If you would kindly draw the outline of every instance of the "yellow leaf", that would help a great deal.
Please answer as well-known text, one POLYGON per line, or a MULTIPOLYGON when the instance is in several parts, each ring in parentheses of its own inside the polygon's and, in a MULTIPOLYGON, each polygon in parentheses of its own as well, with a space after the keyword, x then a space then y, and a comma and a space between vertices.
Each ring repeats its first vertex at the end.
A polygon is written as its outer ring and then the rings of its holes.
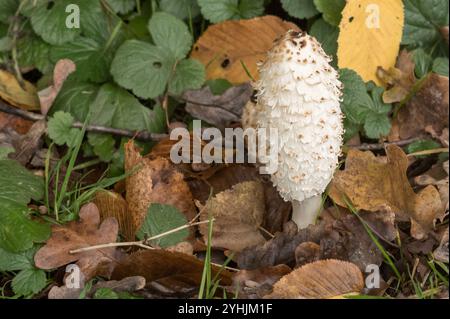
POLYGON ((228 21, 210 26, 206 31, 199 39, 194 46, 191 57, 200 61, 205 65, 207 74, 207 79, 215 79, 222 78, 226 79, 234 84, 240 84, 251 80, 247 72, 248 71, 253 78, 257 79, 258 75, 257 62, 262 61, 266 58, 267 52, 273 45, 273 41, 278 37, 286 33, 289 29, 298 30, 298 28, 295 24, 281 20, 280 18, 273 16, 265 16, 248 20, 228 21), (243 64, 247 69, 246 71, 243 64))
POLYGON ((40 110, 40 104, 36 88, 30 83, 25 80, 23 84, 23 89, 17 80, 14 75, 0 69, 0 99, 2 99, 8 103, 16 107, 27 110, 40 110))
POLYGON ((403 4, 401 0, 348 0, 343 12, 343 16, 340 26, 340 33, 338 41, 338 63, 340 68, 348 68, 354 70, 366 81, 372 80, 379 85, 382 85, 377 76, 377 68, 381 67, 386 70, 395 66, 396 60, 399 50, 403 31, 404 17, 403 4))

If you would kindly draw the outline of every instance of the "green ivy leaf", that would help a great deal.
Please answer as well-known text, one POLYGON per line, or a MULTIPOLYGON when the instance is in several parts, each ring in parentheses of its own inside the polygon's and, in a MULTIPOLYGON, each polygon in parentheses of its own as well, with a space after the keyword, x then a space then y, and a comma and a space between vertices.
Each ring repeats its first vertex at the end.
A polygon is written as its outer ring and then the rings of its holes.
MULTIPOLYGON (((157 204, 151 204, 143 224, 137 233, 137 237, 141 240, 161 234, 187 224, 187 218, 174 207, 169 205, 157 204)), ((167 235, 156 240, 154 240, 154 244, 164 248, 172 246, 186 239, 189 235, 189 229, 184 229, 177 232, 167 235)))
POLYGON ((282 7, 290 16, 301 19, 310 18, 318 14, 319 12, 316 8, 313 0, 281 0, 282 7))
POLYGON ((439 27, 448 26, 449 22, 449 0, 430 0, 426 1, 418 0, 404 0, 405 14, 405 23, 402 44, 414 47, 431 47, 435 44, 444 41, 439 31, 439 27))
POLYGON ((78 129, 72 127, 74 120, 71 114, 66 112, 58 111, 53 116, 48 122, 48 134, 51 139, 58 145, 63 145, 67 144, 71 148, 76 146, 77 139, 81 131, 78 129))
POLYGON ((325 52, 329 55, 334 58, 333 65, 337 65, 337 49, 338 47, 337 42, 339 34, 339 28, 333 26, 328 23, 322 19, 318 19, 318 20, 314 22, 310 30, 310 34, 316 38, 321 44, 325 52))
POLYGON ((0 0, 0 22, 9 23, 9 18, 14 15, 17 10, 19 3, 17 0, 0 0))
POLYGON ((115 13, 126 14, 127 14, 134 10, 134 9, 136 5, 136 0, 107 0, 108 3, 115 13))
POLYGON ((203 64, 196 60, 192 59, 183 60, 177 65, 175 73, 169 84, 169 91, 175 95, 181 95, 184 91, 192 89, 197 89, 201 88, 205 81, 205 68, 203 64))
POLYGON ((156 12, 150 20, 148 27, 153 40, 157 47, 169 51, 176 60, 184 58, 189 52, 193 42, 192 36, 189 32, 188 28, 185 23, 174 16, 170 14, 162 12, 156 12))
POLYGON ((200 8, 198 5, 196 0, 160 0, 160 9, 165 12, 169 13, 175 16, 180 19, 184 20, 189 18, 193 18, 197 17, 200 13, 200 8))
POLYGON ((443 76, 449 77, 449 60, 448 58, 440 57, 441 58, 436 58, 433 63, 432 69, 433 71, 434 72, 443 76))
POLYGON ((24 296, 28 296, 33 295, 39 292, 46 287, 47 283, 46 273, 42 270, 35 268, 29 268, 31 269, 26 269, 19 272, 14 278, 11 285, 12 285, 13 290, 16 295, 24 296))
POLYGON ((264 0, 198 0, 203 16, 207 19, 212 23, 218 23, 226 20, 237 19, 247 19, 255 17, 261 15, 264 11, 264 0))
POLYGON ((111 69, 111 73, 118 84, 127 89, 132 90, 134 94, 144 99, 155 98, 164 93, 166 87, 171 74, 174 63, 173 58, 168 51, 138 40, 128 40, 119 48, 112 63, 111 69))
POLYGON ((37 200, 43 198, 44 188, 44 184, 42 178, 36 176, 29 172, 17 162, 10 160, 0 160, 0 247, 11 252, 19 252, 29 249, 33 246, 33 242, 43 242, 50 236, 50 226, 29 219, 29 214, 27 206, 26 206, 31 199, 37 200))
POLYGON ((346 4, 346 0, 313 0, 316 7, 323 15, 323 19, 330 24, 334 26, 339 26, 340 22, 342 18, 342 12, 346 4))
POLYGON ((417 78, 421 79, 431 71, 433 60, 430 55, 429 55, 422 49, 418 49, 413 52, 413 59, 415 63, 415 73, 417 77, 417 78))

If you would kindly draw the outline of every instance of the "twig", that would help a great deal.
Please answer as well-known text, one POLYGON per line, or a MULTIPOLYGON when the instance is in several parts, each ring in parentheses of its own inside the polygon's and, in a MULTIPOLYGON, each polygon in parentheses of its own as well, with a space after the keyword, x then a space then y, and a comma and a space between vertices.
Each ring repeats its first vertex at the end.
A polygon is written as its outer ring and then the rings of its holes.
MULTIPOLYGON (((168 137, 168 134, 163 134, 151 133, 147 131, 134 131, 130 130, 113 128, 97 125, 86 125, 86 131, 89 132, 104 134, 109 134, 126 137, 134 138, 138 140, 147 141, 159 141, 168 137)), ((18 116, 27 120, 34 121, 45 120, 46 116, 17 108, 15 108, 7 104, 0 100, 0 111, 10 114, 18 116)), ((72 126, 74 128, 83 128, 84 123, 78 122, 74 122, 72 126)))
POLYGON ((95 250, 113 247, 137 246, 148 249, 152 249, 153 247, 147 245, 146 243, 152 240, 155 240, 187 228, 207 223, 209 223, 209 220, 199 222, 186 224, 184 225, 168 231, 151 237, 140 241, 128 242, 110 243, 91 246, 69 251, 70 254, 75 254, 95 250))
POLYGON ((349 146, 350 149, 356 149, 364 151, 375 150, 384 150, 386 146, 390 145, 405 146, 422 139, 419 137, 414 137, 416 138, 411 138, 409 139, 392 142, 383 143, 371 144, 364 144, 357 146, 349 146))
POLYGON ((407 155, 408 157, 417 156, 430 155, 434 154, 447 153, 449 152, 449 149, 447 148, 436 148, 438 149, 434 149, 428 150, 420 151, 408 154, 407 155))

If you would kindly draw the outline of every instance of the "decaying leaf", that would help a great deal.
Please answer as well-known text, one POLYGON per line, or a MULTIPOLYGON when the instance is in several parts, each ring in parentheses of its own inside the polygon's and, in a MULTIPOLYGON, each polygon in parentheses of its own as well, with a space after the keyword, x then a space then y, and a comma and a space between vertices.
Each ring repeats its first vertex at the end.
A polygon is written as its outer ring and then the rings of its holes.
POLYGON ((364 287, 364 281, 362 273, 357 266, 352 263, 331 259, 314 262, 301 267, 293 271, 279 280, 274 286, 273 292, 265 297, 275 299, 326 299, 338 297, 344 295, 361 293, 364 287))
MULTIPOLYGON (((265 240, 259 229, 263 221, 264 209, 264 190, 261 183, 252 181, 253 182, 246 182, 235 185, 232 189, 221 192, 207 202, 200 216, 200 220, 207 220, 214 217, 212 240, 211 246, 228 249, 234 251, 240 251, 245 248, 263 243, 265 240)), ((208 224, 202 224, 199 228, 205 242, 208 240, 208 224)))
POLYGON ((298 28, 294 23, 286 22, 275 16, 266 16, 247 20, 239 20, 227 21, 210 26, 203 34, 196 43, 192 52, 191 57, 200 61, 206 66, 207 79, 214 79, 223 78, 235 84, 240 84, 251 80, 243 65, 244 64, 251 76, 256 79, 258 78, 257 63, 266 58, 266 52, 272 47, 274 39, 284 34, 289 30, 298 30, 298 28))
POLYGON ((134 237, 132 221, 128 212, 127 202, 125 200, 121 195, 115 192, 105 190, 101 190, 96 192, 93 201, 97 206, 99 210, 100 214, 102 220, 110 217, 114 217, 118 221, 119 227, 119 233, 124 236, 125 240, 130 241, 134 240, 134 237))
POLYGON ((244 84, 232 87, 227 90, 221 95, 214 95, 211 91, 210 87, 206 86, 199 90, 186 91, 183 95, 183 99, 187 102, 186 107, 186 111, 196 118, 203 120, 220 128, 224 128, 233 122, 240 122, 242 111, 245 105, 250 99, 253 93, 253 87, 248 83, 244 83, 244 84))
MULTIPOLYGON (((131 276, 141 276, 145 278, 147 282, 147 288, 159 286, 162 289, 168 291, 177 290, 190 290, 195 287, 195 293, 197 293, 200 284, 204 266, 203 262, 195 257, 180 253, 156 249, 152 250, 139 251, 130 255, 121 261, 112 274, 112 279, 119 280, 131 276)), ((212 277, 218 275, 221 285, 231 285, 231 274, 226 270, 220 270, 220 267, 212 266, 212 277)))
POLYGON ((296 266, 300 266, 320 260, 320 245, 312 242, 305 242, 298 245, 295 250, 295 254, 296 266))
POLYGON ((125 145, 125 171, 132 174, 126 179, 126 200, 128 204, 128 210, 132 220, 133 228, 133 234, 140 228, 147 214, 150 204, 155 203, 166 204, 176 207, 179 211, 185 215, 188 221, 192 220, 196 216, 196 211, 191 192, 187 184, 184 180, 184 175, 178 172, 169 159, 163 158, 150 159, 142 157, 132 140, 125 145))
POLYGON ((83 274, 86 281, 97 275, 108 277, 112 270, 115 259, 115 247, 111 247, 72 254, 71 255, 70 251, 95 245, 111 243, 116 242, 118 231, 118 226, 117 221, 113 218, 107 218, 100 225, 100 215, 98 209, 95 204, 91 203, 82 207, 79 213, 80 220, 76 221, 70 222, 62 226, 56 225, 52 227, 52 233, 51 237, 46 243, 35 255, 34 259, 36 267, 47 270, 54 269, 75 262, 78 266, 83 274))
POLYGON ((399 139, 406 139, 414 137, 423 132, 427 127, 431 127, 437 134, 441 134, 444 128, 448 128, 449 106, 449 78, 433 73, 425 79, 417 93, 413 96, 411 100, 399 110, 397 117, 395 121, 399 126, 399 139))
MULTIPOLYGON (((119 281, 112 280, 110 281, 100 281, 95 284, 87 293, 86 298, 91 298, 95 293, 98 289, 105 288, 111 289, 115 292, 125 292, 132 293, 142 289, 145 287, 146 281, 144 277, 138 276, 131 277, 126 277, 119 281)), ((84 288, 75 288, 64 286, 59 287, 54 285, 49 292, 48 297, 50 299, 78 299, 84 288)))
POLYGON ((401 0, 352 0, 348 1, 342 13, 342 17, 338 42, 338 64, 340 68, 348 68, 357 72, 366 82, 371 80, 380 85, 380 81, 376 75, 378 66, 387 69, 395 66, 396 60, 399 50, 403 31, 404 15, 403 4, 401 0))
POLYGON ((23 85, 24 85, 23 89, 19 82, 14 75, 6 71, 0 69, 0 99, 2 99, 11 105, 22 109, 29 110, 40 110, 40 104, 36 89, 30 82, 24 81, 23 85))
POLYGON ((15 152, 9 156, 12 159, 16 160, 22 164, 22 165, 26 165, 32 158, 38 150, 42 147, 43 141, 42 137, 46 133, 47 125, 45 120, 41 120, 34 123, 26 134, 20 136, 12 141, 12 145, 14 146, 15 152))
MULTIPOLYGON (((26 134, 34 122, 23 119, 20 117, 5 113, 1 112, 0 113, 0 131, 4 131, 11 130, 19 134, 26 134)), ((2 103, 3 103, 0 99, 0 107, 2 103)))
POLYGON ((441 242, 439 246, 433 253, 434 258, 440 262, 449 263, 449 229, 447 228, 442 238, 441 242))
POLYGON ((76 70, 76 66, 74 62, 68 59, 62 59, 57 62, 54 69, 53 78, 53 85, 45 89, 38 92, 41 108, 41 112, 44 116, 47 114, 63 85, 68 76, 76 70))
POLYGON ((383 101, 386 103, 392 103, 399 102, 405 99, 410 93, 413 86, 416 81, 415 74, 415 64, 411 53, 405 50, 402 50, 398 57, 396 67, 393 67, 388 70, 385 70, 381 67, 378 68, 377 73, 378 77, 388 89, 383 94, 383 101))
POLYGON ((442 217, 440 209, 441 203, 439 193, 434 186, 428 186, 416 194, 409 183, 406 173, 408 165, 408 159, 402 149, 394 145, 386 146, 387 163, 370 152, 363 152, 356 150, 352 150, 348 153, 345 170, 336 172, 335 176, 331 184, 329 194, 332 199, 340 206, 347 207, 346 196, 355 208, 373 212, 380 211, 390 211, 395 213, 400 220, 412 220, 412 234, 417 239, 424 238, 425 234, 433 229, 435 220, 442 217))

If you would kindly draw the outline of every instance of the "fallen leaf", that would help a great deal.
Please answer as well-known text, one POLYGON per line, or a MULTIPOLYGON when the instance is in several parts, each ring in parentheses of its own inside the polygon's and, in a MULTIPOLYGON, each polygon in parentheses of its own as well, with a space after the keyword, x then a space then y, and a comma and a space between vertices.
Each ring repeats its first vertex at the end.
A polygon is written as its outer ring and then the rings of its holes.
MULTIPOLYGON (((211 246, 218 248, 223 248, 235 251, 240 251, 245 248, 263 243, 265 240, 259 229, 263 221, 264 209, 264 190, 261 183, 252 181, 253 182, 246 182, 235 185, 232 189, 224 191, 207 201, 205 207, 201 209, 200 221, 204 221, 214 217, 211 246)), ((206 243, 208 239, 208 224, 203 224, 198 227, 206 243)))
MULTIPOLYGON (((115 292, 125 292, 132 293, 142 289, 145 287, 146 281, 144 277, 138 276, 124 278, 119 281, 114 280, 106 281, 100 281, 95 284, 87 293, 86 299, 90 299, 98 289, 105 288, 111 289, 115 292)), ((59 286, 55 286, 51 288, 48 294, 48 299, 79 299, 80 294, 83 292, 83 288, 73 288, 65 286, 57 287, 59 286)))
POLYGON ((439 193, 433 185, 427 187, 416 194, 409 183, 406 173, 408 166, 408 158, 401 148, 395 145, 386 146, 387 163, 370 152, 364 152, 352 149, 348 154, 344 171, 337 171, 331 184, 329 194, 335 203, 343 207, 347 207, 345 195, 355 208, 373 212, 382 211, 390 211, 396 214, 399 219, 412 221, 412 233, 418 239, 422 239, 425 234, 433 229, 435 220, 441 217, 440 207, 441 203, 439 193))
POLYGON ((441 242, 439 246, 433 253, 434 258, 440 262, 449 263, 449 229, 447 228, 442 238, 441 242))
POLYGON ((103 220, 109 217, 114 217, 118 221, 119 227, 119 233, 123 235, 126 241, 130 241, 134 240, 133 225, 128 210, 127 203, 123 197, 119 194, 115 192, 105 190, 101 190, 96 192, 92 201, 95 203, 99 210, 102 221, 103 220))
POLYGON ((53 79, 53 85, 45 89, 38 92, 41 108, 41 114, 46 115, 53 104, 67 77, 71 74, 76 71, 76 66, 74 62, 68 59, 62 59, 57 62, 54 68, 53 79))
MULTIPOLYGON (((145 278, 147 282, 147 288, 158 285, 164 287, 165 291, 190 288, 195 288, 197 293, 201 281, 204 265, 203 261, 191 256, 181 253, 156 249, 150 250, 139 251, 130 255, 120 262, 112 274, 112 279, 119 280, 131 276, 141 276, 145 278)), ((212 265, 212 279, 217 275, 221 285, 231 285, 231 273, 216 266, 212 265)))
POLYGON ((244 64, 251 76, 256 79, 258 78, 257 62, 266 59, 266 53, 272 46, 275 39, 284 34, 289 30, 300 30, 294 23, 286 22, 275 16, 265 16, 247 20, 241 20, 227 21, 210 26, 197 41, 191 54, 191 58, 197 59, 205 65, 206 71, 207 79, 216 79, 223 78, 234 84, 240 84, 251 80, 242 64, 244 64))
POLYGON ((301 267, 293 271, 279 280, 274 286, 273 292, 265 298, 280 299, 328 299, 350 294, 357 294, 361 293, 364 287, 364 281, 362 273, 357 266, 351 263, 337 260, 330 259, 311 263, 301 267))
POLYGON ((386 70, 381 67, 378 68, 377 73, 378 77, 388 89, 383 94, 383 101, 388 104, 402 101, 407 97, 416 81, 415 74, 415 64, 411 53, 405 50, 402 50, 398 57, 396 67, 392 67, 388 70, 386 70))
POLYGON ((6 71, 0 69, 0 99, 2 99, 11 105, 19 108, 31 111, 40 110, 40 104, 36 88, 29 82, 24 80, 23 84, 24 88, 19 84, 19 82, 14 75, 6 71))
POLYGON ((225 128, 231 123, 240 121, 243 109, 245 105, 250 99, 253 93, 253 88, 248 82, 241 85, 232 87, 227 90, 221 95, 214 95, 211 91, 210 87, 206 86, 199 90, 186 91, 182 97, 186 102, 186 111, 195 118, 205 121, 220 128, 225 128))
POLYGON ((320 260, 320 245, 317 244, 312 242, 305 242, 298 245, 295 250, 295 257, 296 265, 297 267, 320 260))
MULTIPOLYGON (((34 122, 32 121, 26 120, 20 117, 5 113, 1 112, 0 113, 0 131, 4 131, 10 129, 11 129, 19 134, 26 134, 34 122)), ((3 103, 0 99, 0 107, 2 103, 3 103)))
POLYGON ((449 78, 436 74, 432 73, 425 79, 417 93, 412 97, 410 101, 399 110, 396 120, 399 126, 399 135, 400 139, 407 139, 416 136, 425 131, 426 127, 431 127, 437 134, 441 134, 444 128, 448 128, 449 106, 449 78))
POLYGON ((52 227, 52 234, 50 238, 43 247, 38 250, 34 257, 36 267, 47 270, 54 269, 75 262, 78 266, 83 274, 86 281, 97 275, 108 277, 112 271, 113 263, 115 260, 115 247, 111 247, 72 254, 70 254, 70 251, 90 246, 102 244, 112 243, 116 241, 118 232, 118 226, 117 221, 113 218, 107 218, 100 225, 100 215, 98 209, 95 204, 91 203, 82 207, 79 213, 80 220, 76 221, 70 222, 62 226, 56 225, 52 227))
POLYGON ((37 151, 42 147, 43 143, 43 137, 46 132, 47 125, 45 120, 41 120, 34 123, 26 134, 22 135, 16 139, 13 139, 12 144, 15 150, 13 154, 9 155, 9 158, 16 160, 23 165, 27 165, 37 151))
POLYGON ((401 0, 352 0, 348 1, 342 13, 342 19, 340 25, 340 31, 338 41, 338 53, 337 51, 339 69, 348 68, 357 72, 363 79, 366 82, 371 80, 380 85, 381 83, 377 76, 377 68, 380 67, 387 70, 395 66, 396 60, 399 50, 403 31, 404 17, 403 4, 401 0))
POLYGON ((174 165, 167 158, 157 158, 152 160, 147 158, 142 157, 133 141, 129 141, 125 146, 125 172, 132 174, 126 178, 126 200, 128 204, 128 210, 131 217, 134 234, 140 228, 147 214, 150 204, 155 203, 170 205, 176 207, 179 211, 185 215, 188 221, 192 220, 196 216, 196 211, 191 192, 187 184, 184 180, 183 174, 177 171, 174 165))

